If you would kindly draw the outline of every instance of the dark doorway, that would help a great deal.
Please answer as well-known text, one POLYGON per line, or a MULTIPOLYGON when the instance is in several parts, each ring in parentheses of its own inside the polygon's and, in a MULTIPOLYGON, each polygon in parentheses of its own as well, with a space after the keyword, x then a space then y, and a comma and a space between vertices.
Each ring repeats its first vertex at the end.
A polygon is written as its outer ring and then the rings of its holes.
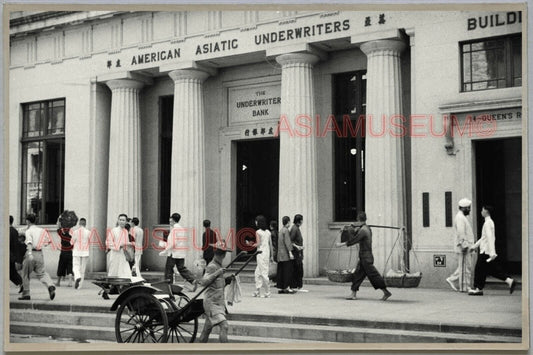
POLYGON ((260 139, 262 140, 244 141, 237 142, 237 161, 236 168, 237 184, 236 213, 237 230, 256 227, 254 221, 256 216, 261 214, 265 216, 267 221, 274 220, 278 221, 279 159, 279 139, 260 139))
POLYGON ((160 125, 159 144, 160 169, 159 180, 160 185, 159 198, 159 223, 163 224, 167 224, 171 213, 170 210, 171 183, 171 167, 172 145, 173 109, 174 96, 166 96, 164 97, 160 97, 159 102, 160 125))
POLYGON ((510 138, 506 139, 495 139, 475 142, 476 174, 476 191, 478 211, 475 211, 478 223, 477 234, 480 238, 483 219, 480 214, 481 207, 485 204, 493 206, 495 210, 492 218, 495 224, 496 242, 496 252, 500 261, 507 271, 513 274, 521 274, 522 251, 521 246, 522 202, 521 138, 510 138))

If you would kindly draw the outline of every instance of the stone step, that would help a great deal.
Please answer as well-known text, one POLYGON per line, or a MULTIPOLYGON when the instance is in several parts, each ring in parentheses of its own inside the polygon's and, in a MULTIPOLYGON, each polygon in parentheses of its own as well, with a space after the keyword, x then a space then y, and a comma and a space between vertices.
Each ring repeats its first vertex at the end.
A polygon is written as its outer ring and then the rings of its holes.
MULTIPOLYGON (((520 337, 522 333, 521 328, 510 328, 480 325, 472 326, 438 323, 375 321, 331 318, 259 314, 241 313, 231 313, 227 315, 229 320, 254 322, 258 323, 267 322, 282 324, 290 324, 352 327, 373 328, 384 329, 418 331, 426 331, 465 334, 481 334, 520 337)), ((49 303, 19 301, 10 303, 12 317, 23 317, 19 314, 28 315, 22 320, 29 321, 36 319, 56 319, 63 319, 71 314, 74 319, 71 324, 108 324, 113 325, 114 313, 109 310, 111 303, 107 306, 79 305, 74 306, 49 303), (89 323, 88 316, 97 318, 96 323, 89 323)))
MULTIPOLYGON (((114 328, 102 328, 98 329, 95 327, 90 328, 79 326, 73 326, 65 331, 49 324, 25 322, 12 322, 10 328, 12 335, 31 334, 35 336, 58 338, 69 338, 73 342, 102 343, 116 343, 114 328), (80 334, 85 334, 81 338, 80 334)), ((230 342, 235 343, 285 343, 290 342, 286 339, 266 338, 249 336, 237 335, 232 334, 229 339, 230 342)), ((209 338, 209 343, 218 343, 218 334, 213 332, 209 338)), ((295 340, 290 340, 291 343, 306 343, 309 341, 295 340)), ((18 339, 24 339, 21 335, 18 339)), ((42 340, 38 342, 44 342, 42 340)))
MULTIPOLYGON (((28 335, 66 339, 71 339, 72 342, 85 342, 96 343, 101 342, 112 343, 116 343, 115 332, 114 327, 104 327, 90 326, 70 325, 66 328, 60 328, 53 324, 30 322, 10 321, 10 335, 28 335)), ((230 342, 235 343, 308 343, 308 340, 250 336, 234 334, 231 327, 228 334, 230 342)), ((218 342, 218 333, 216 329, 211 333, 208 343, 214 343, 218 342)), ((203 322, 199 322, 199 326, 197 338, 200 334, 203 326, 203 322)))
POLYGON ((114 327, 91 326, 83 325, 77 325, 59 326, 56 324, 50 323, 11 321, 10 324, 10 332, 16 334, 26 334, 56 337, 67 338, 71 338, 78 341, 89 339, 116 342, 114 327))
MULTIPOLYGON (((239 275, 240 281, 247 284, 252 284, 256 281, 254 276, 256 264, 255 262, 251 262, 239 275)), ((322 286, 329 285, 340 285, 339 283, 333 282, 324 276, 325 277, 305 278, 304 276, 303 283, 305 285, 318 285, 322 286)), ((508 285, 501 281, 492 277, 488 277, 486 283, 486 290, 495 289, 499 290, 508 289, 508 285)), ((163 271, 148 271, 141 274, 149 282, 155 282, 163 279, 163 271)), ((102 278, 107 276, 106 272, 92 272, 87 275, 87 281, 93 280, 98 278, 102 278)), ((228 273, 236 272, 244 262, 236 262, 233 266, 227 269, 228 273)), ((514 275, 512 276, 517 282, 516 291, 521 290, 521 275, 514 275)), ((179 274, 175 274, 175 282, 184 282, 183 278, 179 274)), ((371 286, 369 281, 365 279, 362 284, 362 287, 367 287, 371 286)), ((442 288, 449 288, 448 284, 443 279, 442 288)), ((343 284, 349 286, 348 282, 343 284)))
POLYGON ((478 334, 465 334, 389 329, 380 329, 355 327, 335 326, 323 326, 311 324, 290 324, 261 322, 261 323, 241 321, 230 321, 230 334, 236 334, 259 337, 287 338, 289 343, 292 339, 306 340, 312 342, 318 341, 325 342, 370 343, 410 343, 414 342, 433 343, 490 343, 494 342, 499 343, 517 343, 521 342, 521 337, 502 336, 478 334))
POLYGON ((99 313, 75 312, 66 312, 34 310, 18 309, 10 309, 10 321, 13 322, 36 323, 43 323, 69 325, 95 327, 113 328, 115 320, 115 312, 99 313))
MULTIPOLYGON (((252 338, 269 339, 269 342, 278 342, 277 339, 285 339, 285 342, 301 341, 340 342, 360 343, 365 342, 396 342, 400 343, 411 342, 460 342, 464 343, 473 342, 500 342, 505 343, 520 342, 520 333, 503 329, 483 328, 432 327, 424 324, 406 326, 400 327, 382 322, 355 322, 347 320, 341 320, 312 318, 235 314, 230 314, 228 318, 230 326, 228 334, 233 338, 237 336, 244 336, 251 342, 252 338)), ((97 339, 107 341, 114 341, 114 324, 115 314, 111 312, 102 313, 47 311, 32 309, 15 309, 10 310, 11 332, 15 333, 41 335, 56 337, 58 336, 82 340, 87 339, 97 339), (60 323, 65 327, 56 327, 60 323)), ((203 326, 203 319, 199 318, 199 333, 203 326)))

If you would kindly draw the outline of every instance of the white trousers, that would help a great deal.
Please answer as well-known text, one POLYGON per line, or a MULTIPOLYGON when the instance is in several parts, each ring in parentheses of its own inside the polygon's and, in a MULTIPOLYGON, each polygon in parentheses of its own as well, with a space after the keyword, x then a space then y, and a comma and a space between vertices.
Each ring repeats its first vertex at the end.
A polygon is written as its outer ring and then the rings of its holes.
POLYGON ((450 281, 454 282, 458 282, 458 287, 459 291, 463 292, 467 292, 471 285, 472 257, 472 253, 468 252, 464 253, 458 254, 458 266, 454 273, 449 277, 450 281))
POLYGON ((73 270, 74 278, 75 280, 80 279, 81 279, 80 286, 81 288, 81 283, 83 283, 87 263, 88 259, 88 256, 73 256, 73 270))
POLYGON ((135 253, 135 262, 133 267, 135 271, 137 277, 141 277, 141 271, 140 273, 141 265, 141 260, 142 254, 138 253, 135 253))

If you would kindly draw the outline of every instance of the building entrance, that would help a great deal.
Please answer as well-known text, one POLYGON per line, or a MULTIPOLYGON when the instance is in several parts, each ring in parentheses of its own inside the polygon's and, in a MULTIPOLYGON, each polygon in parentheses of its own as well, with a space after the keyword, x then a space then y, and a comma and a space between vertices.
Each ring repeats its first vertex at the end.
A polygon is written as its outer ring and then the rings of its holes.
POLYGON ((260 139, 262 140, 242 141, 237 142, 236 179, 236 215, 237 229, 240 230, 244 228, 255 228, 254 220, 257 215, 264 215, 269 223, 270 220, 278 220, 279 163, 279 139, 260 139))
POLYGON ((476 236, 481 237, 481 230, 483 219, 480 214, 481 207, 486 204, 494 206, 494 214, 493 218, 495 225, 496 241, 495 245, 498 258, 507 271, 513 274, 521 274, 522 251, 521 245, 522 203, 521 138, 496 139, 474 142, 476 169, 476 199, 478 211, 472 211, 476 214, 478 223, 476 236))

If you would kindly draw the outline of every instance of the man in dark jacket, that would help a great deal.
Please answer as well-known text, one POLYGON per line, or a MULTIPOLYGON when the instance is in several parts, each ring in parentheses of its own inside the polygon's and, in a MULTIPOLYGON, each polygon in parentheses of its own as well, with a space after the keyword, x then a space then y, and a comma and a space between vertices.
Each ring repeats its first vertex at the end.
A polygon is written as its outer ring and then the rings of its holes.
POLYGON ((10 281, 21 288, 20 289, 19 293, 21 293, 23 289, 22 286, 22 279, 19 273, 17 272, 16 263, 22 264, 23 258, 25 251, 25 245, 19 241, 19 234, 17 230, 12 225, 14 220, 13 216, 9 215, 10 231, 10 281))
POLYGON ((357 217, 358 223, 353 226, 357 228, 352 231, 345 242, 340 242, 336 243, 336 247, 347 246, 351 246, 358 243, 360 247, 359 252, 359 261, 353 278, 353 282, 351 288, 352 294, 346 299, 356 300, 356 294, 365 277, 368 277, 372 285, 376 289, 381 289, 383 293, 382 301, 386 301, 392 294, 387 289, 384 280, 373 264, 374 260, 372 249, 372 233, 370 227, 366 223, 366 212, 360 212, 357 217))
POLYGON ((294 289, 302 290, 303 282, 303 239, 300 228, 303 222, 303 216, 300 214, 295 214, 293 221, 293 225, 290 229, 289 233, 293 248, 292 251, 294 256, 293 265, 293 271, 294 273, 292 282, 290 286, 294 289))

